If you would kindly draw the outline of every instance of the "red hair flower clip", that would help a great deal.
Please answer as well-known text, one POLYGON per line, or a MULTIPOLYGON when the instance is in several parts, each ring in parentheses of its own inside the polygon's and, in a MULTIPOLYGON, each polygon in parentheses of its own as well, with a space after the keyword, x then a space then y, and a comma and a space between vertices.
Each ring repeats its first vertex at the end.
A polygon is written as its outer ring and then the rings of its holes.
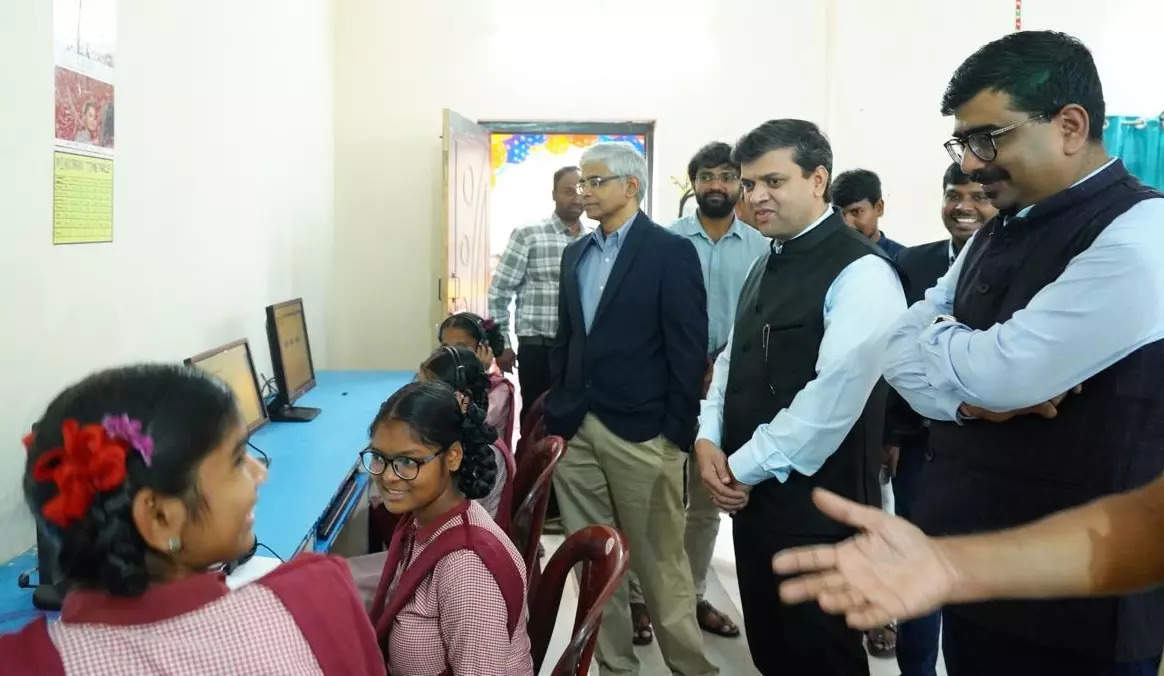
POLYGON ((121 416, 105 416, 101 424, 80 425, 75 419, 67 419, 62 424, 62 446, 48 451, 38 458, 33 468, 33 478, 39 482, 53 481, 58 489, 58 494, 45 503, 41 511, 45 518, 61 527, 66 527, 84 516, 97 493, 109 491, 121 485, 126 476, 126 458, 130 447, 139 452, 148 466, 151 460, 153 448, 152 439, 142 433, 140 422, 121 416))

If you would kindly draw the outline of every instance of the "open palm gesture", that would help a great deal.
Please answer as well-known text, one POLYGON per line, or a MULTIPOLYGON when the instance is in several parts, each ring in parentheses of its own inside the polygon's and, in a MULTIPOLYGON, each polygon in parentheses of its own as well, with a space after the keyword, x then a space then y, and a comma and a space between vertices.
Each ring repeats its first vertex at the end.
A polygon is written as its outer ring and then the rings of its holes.
POLYGON ((781 598, 787 603, 796 603, 815 599, 826 612, 845 615, 848 624, 855 629, 868 629, 885 625, 894 621, 924 615, 941 606, 949 597, 957 575, 944 554, 939 543, 905 520, 818 488, 813 495, 814 502, 822 512, 834 519, 861 529, 861 533, 838 544, 795 548, 778 553, 773 560, 773 570, 780 575, 807 573, 783 582, 780 587, 781 598))

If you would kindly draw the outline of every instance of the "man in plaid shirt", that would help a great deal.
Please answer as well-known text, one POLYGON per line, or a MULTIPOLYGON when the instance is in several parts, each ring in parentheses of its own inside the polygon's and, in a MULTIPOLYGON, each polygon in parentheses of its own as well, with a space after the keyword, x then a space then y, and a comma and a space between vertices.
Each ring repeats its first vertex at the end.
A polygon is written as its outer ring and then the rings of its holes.
POLYGON ((552 216, 536 224, 515 229, 494 274, 488 296, 489 314, 497 322, 505 341, 506 348, 497 358, 498 365, 504 372, 512 372, 515 360, 520 361, 519 380, 523 402, 523 417, 530 405, 550 387, 549 353, 551 344, 557 330, 560 263, 563 251, 567 245, 590 230, 581 227, 582 199, 576 190, 581 171, 572 165, 555 171, 552 194, 556 209, 552 216), (516 296, 516 334, 519 340, 516 354, 511 344, 509 305, 516 296))

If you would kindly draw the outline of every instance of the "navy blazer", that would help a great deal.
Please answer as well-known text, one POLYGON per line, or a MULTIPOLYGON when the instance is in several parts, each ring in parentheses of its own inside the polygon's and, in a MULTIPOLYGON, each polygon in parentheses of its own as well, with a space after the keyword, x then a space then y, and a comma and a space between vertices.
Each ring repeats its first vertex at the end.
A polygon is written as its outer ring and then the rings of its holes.
POLYGON ((644 442, 661 434, 686 451, 694 440, 702 379, 707 366, 708 324, 705 291, 699 258, 691 242, 651 221, 640 211, 620 251, 597 307, 589 336, 584 325, 577 270, 581 255, 591 243, 588 235, 566 246, 561 263, 558 311, 560 324, 550 352, 551 388, 545 404, 547 431, 568 439, 574 435, 588 411, 620 438, 633 442, 644 442))

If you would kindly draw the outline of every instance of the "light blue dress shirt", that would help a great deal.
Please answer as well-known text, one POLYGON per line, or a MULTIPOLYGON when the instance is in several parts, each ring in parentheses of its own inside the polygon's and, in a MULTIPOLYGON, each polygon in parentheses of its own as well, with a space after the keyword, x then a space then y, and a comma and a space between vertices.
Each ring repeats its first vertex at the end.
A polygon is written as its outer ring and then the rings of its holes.
MULTIPOLYGON (((816 375, 771 422, 758 426, 750 440, 734 452, 727 461, 733 476, 742 484, 754 485, 773 477, 784 483, 792 471, 812 476, 837 449, 863 411, 871 391, 881 375, 888 331, 905 307, 905 295, 895 270, 877 255, 870 254, 853 261, 839 273, 826 292, 823 305, 824 332, 815 367, 816 375)), ((699 437, 721 446, 724 396, 730 367, 731 338, 715 363, 712 384, 701 406, 699 437)), ((832 214, 831 208, 797 237, 802 236, 832 214)), ((773 244, 773 255, 780 255, 781 245, 773 244)))
POLYGON ((624 243, 638 214, 637 213, 621 227, 608 236, 600 226, 588 235, 584 250, 580 257, 577 269, 580 297, 586 332, 589 333, 609 277, 624 243))
POLYGON ((726 344, 735 320, 738 298, 753 262, 770 248, 770 240, 758 231, 736 218, 730 228, 718 241, 713 242, 704 229, 696 213, 676 220, 670 227, 672 231, 689 239, 695 247, 700 261, 707 298, 709 347, 708 354, 712 354, 726 344))
POLYGON ((1113 220, 1088 248, 1074 257, 1057 279, 1040 290, 1024 308, 986 330, 975 330, 955 321, 933 324, 936 316, 952 314, 955 291, 969 245, 965 246, 951 268, 892 328, 888 344, 885 377, 918 414, 937 420, 957 420, 960 403, 1002 412, 1039 404, 1070 390, 1145 345, 1164 338, 1164 199, 1151 199, 1140 202, 1113 220))

